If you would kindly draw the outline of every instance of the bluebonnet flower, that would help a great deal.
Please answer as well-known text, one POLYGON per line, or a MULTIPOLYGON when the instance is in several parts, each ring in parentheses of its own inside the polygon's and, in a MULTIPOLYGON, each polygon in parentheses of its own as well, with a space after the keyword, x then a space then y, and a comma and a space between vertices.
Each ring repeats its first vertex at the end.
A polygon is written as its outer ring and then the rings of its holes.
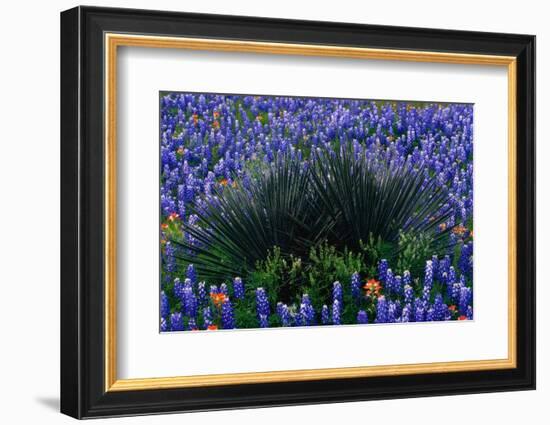
POLYGON ((265 328, 269 327, 269 323, 268 316, 261 314, 259 316, 259 327, 261 328, 265 328))
POLYGON ((180 280, 179 278, 175 278, 174 281, 173 291, 176 298, 180 299, 181 300, 182 299, 184 295, 183 291, 184 289, 184 285, 180 280))
POLYGON ((281 302, 280 310, 279 308, 278 314, 281 320, 282 326, 284 327, 288 327, 292 326, 292 318, 289 310, 287 305, 282 303, 281 302))
POLYGON ((421 322, 425 321, 426 317, 426 303, 420 299, 416 298, 418 299, 415 299, 414 309, 414 313, 415 321, 417 322, 421 322))
POLYGON ((300 327, 304 325, 303 318, 303 316, 298 312, 292 314, 292 317, 294 321, 294 325, 297 327, 300 327))
POLYGON ((161 317, 160 320, 160 332, 167 332, 169 329, 167 321, 165 317, 161 317))
POLYGON ((343 302, 343 295, 342 286, 340 282, 336 281, 334 282, 333 283, 333 301, 338 301, 340 306, 343 302))
POLYGON ((435 298, 433 308, 433 320, 438 321, 444 321, 448 312, 448 308, 447 306, 443 301, 441 294, 437 294, 435 298))
POLYGON ((330 323, 330 314, 328 306, 326 304, 322 306, 321 315, 321 321, 323 325, 331 324, 330 323))
POLYGON ((412 321, 412 307, 410 303, 407 303, 403 308, 401 316, 401 322, 408 322, 412 321))
POLYGON ((198 300, 200 305, 204 305, 205 304, 207 300, 206 284, 203 280, 202 282, 199 282, 197 291, 198 293, 198 300))
POLYGON ((461 289, 463 286, 459 283, 457 282, 452 285, 451 294, 451 298, 452 302, 457 303, 459 303, 458 302, 460 298, 461 289))
POLYGON ((359 273, 355 272, 352 275, 350 284, 352 297, 353 299, 357 300, 360 298, 361 290, 361 283, 359 273))
POLYGON ((383 283, 385 283, 385 281, 387 274, 388 267, 388 263, 386 259, 381 259, 378 265, 378 272, 379 280, 383 283))
POLYGON ((461 250, 461 254, 459 258, 458 264, 459 268, 463 275, 471 277, 473 272, 473 245, 471 242, 463 245, 461 250))
POLYGON ((431 288, 428 286, 424 286, 423 289, 422 294, 422 298, 427 301, 430 299, 431 293, 431 288))
POLYGON ((408 284, 404 286, 404 297, 405 303, 412 303, 414 298, 414 291, 412 287, 408 284))
POLYGON ((233 309, 231 302, 228 297, 226 298, 222 305, 221 320, 223 329, 234 329, 235 327, 235 323, 233 309))
POLYGON ((193 286, 194 285, 197 283, 197 275, 194 267, 193 264, 189 264, 189 265, 186 272, 186 278, 188 278, 193 286))
POLYGON ((451 263, 449 255, 446 255, 444 258, 439 261, 438 275, 437 275, 439 280, 445 282, 444 275, 445 274, 449 275, 449 270, 451 263))
POLYGON ((161 317, 166 318, 170 314, 170 310, 169 301, 167 296, 164 291, 161 291, 160 308, 160 313, 161 317))
POLYGON ((212 314, 211 309, 209 306, 203 308, 203 318, 204 328, 206 329, 213 324, 212 314))
POLYGON ((315 313, 308 294, 303 294, 300 309, 300 313, 302 316, 303 321, 306 326, 310 326, 315 324, 315 313))
POLYGON ((455 270, 453 266, 451 266, 449 267, 448 276, 448 281, 451 285, 452 284, 456 283, 457 279, 456 278, 456 274, 455 270))
POLYGON ((404 290, 401 276, 395 276, 393 279, 393 287, 394 293, 399 295, 403 294, 403 290, 404 290))
POLYGON ((468 306, 467 308, 466 315, 467 319, 469 320, 473 320, 473 310, 472 306, 468 306))
POLYGON ((387 322, 390 323, 394 323, 396 320, 398 313, 398 306, 395 302, 391 301, 388 303, 387 316, 387 322))
POLYGON ((429 261, 426 261, 425 271, 424 282, 424 287, 426 287, 430 289, 431 290, 433 283, 433 275, 434 277, 433 270, 433 263, 431 260, 427 260, 429 261))
POLYGON ((472 292, 470 288, 462 286, 460 289, 459 302, 458 304, 459 308, 459 313, 462 315, 466 315, 469 304, 471 301, 471 292, 472 292))
POLYGON ((164 270, 169 273, 172 273, 176 271, 176 267, 175 250, 170 241, 168 241, 165 245, 163 260, 164 260, 164 270))
POLYGON ((375 323, 387 323, 388 321, 388 305, 386 300, 384 296, 380 296, 377 300, 376 311, 376 316, 375 323))
POLYGON ((283 302, 279 301, 276 305, 276 314, 279 316, 281 316, 283 307, 285 304, 283 302))
POLYGON ((435 315, 434 317, 435 311, 433 307, 428 307, 428 309, 426 312, 425 321, 434 321, 435 319, 435 315))
POLYGON ((332 323, 335 325, 340 325, 341 323, 341 317, 340 304, 338 300, 339 299, 335 299, 333 303, 332 314, 332 323))
POLYGON ((368 315, 366 311, 364 310, 359 310, 359 312, 357 314, 357 323, 360 324, 368 324, 368 315))
POLYGON ((411 286, 412 282, 410 272, 407 270, 405 270, 403 274, 403 280, 402 282, 404 286, 408 285, 411 286))
POLYGON ((395 286, 394 275, 391 269, 389 268, 388 268, 386 273, 385 284, 386 289, 391 295, 391 293, 395 293, 395 286))
POLYGON ((183 315, 179 312, 176 312, 171 314, 170 318, 170 322, 171 330, 174 331, 183 331, 184 329, 183 315))
POLYGON ((198 302, 191 286, 185 286, 184 289, 184 294, 183 299, 185 316, 186 315, 193 318, 197 315, 198 302))
POLYGON ((256 310, 258 319, 260 323, 260 327, 268 327, 268 318, 270 313, 269 302, 267 298, 267 295, 264 289, 260 287, 256 289, 256 310))
POLYGON ((234 297, 237 299, 244 299, 245 293, 244 285, 242 280, 240 277, 236 277, 233 281, 233 285, 234 297))
POLYGON ((218 292, 225 295, 228 295, 228 288, 226 283, 222 283, 219 288, 218 292))
POLYGON ((434 277, 438 276, 439 272, 439 262, 438 257, 437 255, 433 255, 431 260, 432 262, 432 272, 434 277))

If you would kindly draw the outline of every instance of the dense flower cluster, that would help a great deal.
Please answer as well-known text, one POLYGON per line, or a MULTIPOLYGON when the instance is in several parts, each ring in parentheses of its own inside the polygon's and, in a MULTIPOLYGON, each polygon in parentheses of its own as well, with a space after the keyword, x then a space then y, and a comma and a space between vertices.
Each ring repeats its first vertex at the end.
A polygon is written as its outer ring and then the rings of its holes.
MULTIPOLYGON (((160 331, 232 329, 243 323, 245 327, 335 325, 473 319, 473 234, 472 227, 473 205, 473 106, 461 104, 430 104, 341 99, 175 93, 163 93, 160 98, 161 156, 160 194, 162 255, 160 307, 160 331), (451 243, 449 254, 424 258, 424 271, 403 270, 394 260, 380 259, 371 275, 356 272, 333 283, 329 296, 321 304, 307 292, 290 304, 277 300, 264 288, 251 286, 245 276, 222 282, 205 282, 192 264, 180 265, 176 260, 178 248, 168 235, 172 232, 182 232, 182 225, 198 226, 198 217, 192 213, 192 206, 214 201, 213 191, 242 182, 244 186, 254 177, 247 163, 270 163, 281 153, 304 162, 304 167, 314 151, 334 154, 343 145, 351 147, 356 155, 374 158, 386 163, 404 164, 408 160, 446 191, 447 203, 453 213, 438 227, 442 231, 449 231, 451 243), (239 309, 252 311, 248 316, 239 309)), ((193 235, 183 232, 182 237, 193 244, 193 235)))
MULTIPOLYGON (((462 320, 473 320, 472 295, 472 288, 466 285, 465 275, 472 272, 471 265, 467 270, 456 273, 448 273, 454 268, 450 264, 449 257, 441 258, 434 257, 426 262, 425 273, 422 278, 410 278, 410 284, 404 285, 396 283, 404 280, 399 276, 393 276, 391 284, 388 278, 389 274, 384 265, 386 260, 380 261, 382 273, 386 269, 386 275, 380 274, 375 277, 360 277, 355 272, 350 278, 351 283, 347 288, 339 282, 333 283, 333 301, 332 306, 323 305, 319 310, 315 309, 308 294, 303 294, 299 303, 289 305, 278 301, 275 311, 271 312, 267 293, 264 288, 257 288, 249 295, 254 297, 256 308, 256 327, 282 326, 286 327, 297 326, 386 323, 462 320), (356 310, 357 300, 365 307, 358 310, 352 322, 343 323, 342 318, 345 311, 356 310), (358 278, 367 282, 356 296, 355 282, 358 278), (373 285, 377 286, 377 291, 372 290, 373 285)), ((182 312, 178 311, 171 314, 164 308, 164 295, 161 296, 161 327, 166 330, 223 329, 232 329, 236 327, 234 309, 247 303, 246 297, 237 297, 242 280, 236 277, 231 285, 225 285, 226 291, 222 293, 214 285, 209 299, 204 299, 196 305, 187 301, 202 299, 195 294, 200 289, 200 283, 193 285, 189 279, 182 285, 179 279, 176 283, 184 299, 182 312)), ((470 250, 469 246, 465 245, 463 250, 470 250)))

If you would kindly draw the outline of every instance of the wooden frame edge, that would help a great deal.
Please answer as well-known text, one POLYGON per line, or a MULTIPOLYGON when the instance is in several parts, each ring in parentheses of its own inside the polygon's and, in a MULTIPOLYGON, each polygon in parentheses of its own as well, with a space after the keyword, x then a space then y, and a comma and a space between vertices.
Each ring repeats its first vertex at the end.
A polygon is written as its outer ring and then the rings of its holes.
POLYGON ((105 130, 105 234, 105 356, 104 391, 111 392, 261 383, 405 375, 421 373, 438 373, 509 369, 517 368, 517 195, 516 191, 517 141, 516 117, 517 113, 517 59, 512 56, 507 56, 350 47, 209 39, 104 33, 105 59, 105 130), (396 60, 410 62, 424 62, 481 65, 507 66, 508 74, 508 274, 508 358, 504 359, 356 367, 206 375, 183 376, 156 378, 117 379, 116 330, 116 100, 117 49, 122 46, 189 49, 194 50, 227 51, 333 57, 379 60, 396 60))
POLYGON ((510 369, 515 367, 515 363, 511 358, 501 360, 475 361, 466 361, 450 362, 376 366, 297 370, 247 373, 219 374, 196 376, 183 376, 159 378, 127 379, 121 379, 114 381, 107 391, 127 391, 182 388, 228 385, 250 384, 274 382, 309 381, 328 379, 363 378, 368 377, 395 376, 409 375, 421 373, 438 373, 510 369))

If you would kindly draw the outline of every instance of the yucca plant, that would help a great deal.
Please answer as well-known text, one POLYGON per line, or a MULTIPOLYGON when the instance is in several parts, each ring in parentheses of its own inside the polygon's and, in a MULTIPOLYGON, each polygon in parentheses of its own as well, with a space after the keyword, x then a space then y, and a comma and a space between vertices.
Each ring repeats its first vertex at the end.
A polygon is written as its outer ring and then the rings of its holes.
POLYGON ((256 267, 257 262, 265 260, 269 252, 276 247, 280 250, 282 256, 287 257, 291 254, 298 256, 306 256, 310 247, 316 245, 323 237, 326 232, 326 218, 318 214, 316 192, 311 190, 311 181, 309 167, 284 155, 277 158, 258 172, 245 185, 243 181, 236 179, 234 185, 215 189, 212 197, 205 199, 192 209, 192 213, 197 215, 199 219, 196 225, 185 224, 183 230, 199 243, 191 244, 185 241, 175 241, 181 248, 178 256, 181 261, 193 263, 202 277, 221 280, 240 275, 245 275, 256 267))
POLYGON ((373 237, 397 245, 394 254, 398 253, 397 241, 401 232, 422 234, 428 236, 434 249, 443 248, 448 238, 447 231, 440 231, 440 225, 448 219, 452 212, 447 202, 448 194, 445 188, 439 185, 435 179, 425 175, 422 165, 414 166, 408 161, 400 164, 369 158, 365 155, 357 155, 350 149, 343 147, 338 154, 315 153, 311 174, 312 188, 320 202, 319 208, 330 220, 326 227, 329 231, 326 237, 329 243, 340 248, 346 247, 352 250, 360 250, 363 243, 373 237))

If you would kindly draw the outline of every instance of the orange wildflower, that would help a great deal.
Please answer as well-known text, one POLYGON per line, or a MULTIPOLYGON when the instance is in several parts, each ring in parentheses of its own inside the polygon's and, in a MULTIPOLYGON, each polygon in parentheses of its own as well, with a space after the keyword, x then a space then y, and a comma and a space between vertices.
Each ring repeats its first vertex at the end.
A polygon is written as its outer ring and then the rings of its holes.
POLYGON ((456 305, 450 305, 448 308, 449 310, 453 312, 456 311, 456 305))
POLYGON ((441 231, 445 231, 447 227, 446 223, 441 223, 439 226, 439 227, 441 231))
POLYGON ((380 282, 373 278, 366 281, 368 282, 364 285, 365 292, 366 290, 366 295, 370 296, 374 294, 374 295, 378 296, 382 287, 380 283, 380 282))
POLYGON ((196 124, 198 123, 198 114, 193 114, 192 117, 195 125, 196 124))
POLYGON ((162 223, 161 225, 161 229, 163 229, 163 230, 168 228, 168 224, 166 223, 162 223))
POLYGON ((226 296, 222 293, 211 293, 210 296, 215 306, 219 308, 225 302, 226 298, 226 296))
POLYGON ((220 127, 220 125, 218 121, 214 121, 213 123, 213 127, 216 129, 219 129, 220 127))
POLYGON ((223 186, 227 186, 228 182, 229 181, 225 178, 224 178, 218 182, 223 186))
POLYGON ((179 218, 179 215, 176 213, 171 213, 168 218, 169 221, 173 221, 179 218))
POLYGON ((214 324, 210 325, 207 328, 207 330, 217 330, 218 328, 218 326, 214 324))
POLYGON ((463 236, 467 230, 467 228, 461 225, 457 225, 459 226, 455 226, 452 231, 455 235, 459 236, 463 236))
POLYGON ((467 317, 464 315, 462 315, 458 317, 458 320, 467 320, 467 317))
POLYGON ((213 112, 214 119, 218 119, 220 115, 220 113, 216 111, 213 112))

